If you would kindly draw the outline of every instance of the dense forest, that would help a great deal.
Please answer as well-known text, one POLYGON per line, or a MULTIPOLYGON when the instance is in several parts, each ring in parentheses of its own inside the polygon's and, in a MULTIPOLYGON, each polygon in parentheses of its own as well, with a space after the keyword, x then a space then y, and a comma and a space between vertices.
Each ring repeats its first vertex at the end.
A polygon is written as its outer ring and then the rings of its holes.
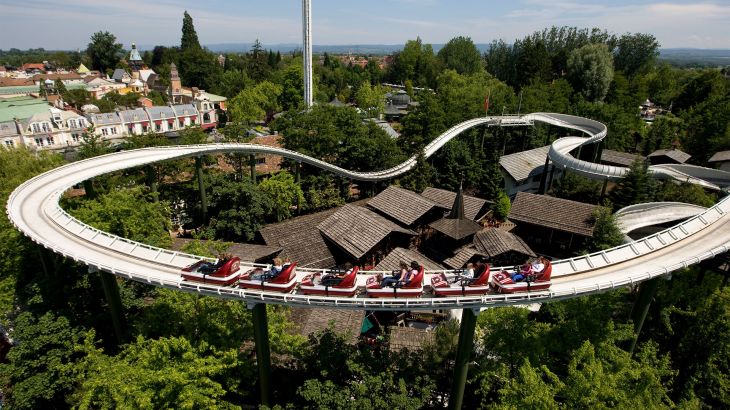
MULTIPOLYGON (((201 47, 187 12, 180 47, 158 47, 144 54, 145 62, 164 77, 172 62, 178 66, 184 83, 229 97, 229 123, 220 130, 231 141, 246 141, 243 131, 263 122, 282 133, 284 146, 354 170, 381 170, 404 160, 455 123, 485 114, 484 99, 489 98, 489 113, 553 111, 590 117, 608 124, 607 148, 644 154, 675 145, 692 155, 692 162, 702 166, 715 151, 730 149, 730 80, 718 69, 681 69, 657 62, 659 44, 651 34, 615 35, 599 29, 549 28, 509 44, 497 40, 484 55, 465 37, 454 38, 437 53, 419 39, 409 41, 384 70, 373 59, 364 67, 342 63, 336 56, 322 55, 315 69, 316 107, 303 111, 301 55, 267 52, 257 42, 249 53, 227 55, 222 66, 214 54, 201 47), (383 112, 384 82, 402 84, 418 105, 397 125, 402 137, 394 140, 364 118, 383 112), (638 105, 648 98, 672 111, 648 125, 638 117, 638 105), (362 108, 328 106, 334 97, 362 108)), ((13 344, 0 368, 3 406, 11 409, 98 408, 238 408, 256 406, 258 395, 251 314, 244 303, 207 298, 118 279, 124 323, 116 328, 108 316, 115 303, 104 295, 104 275, 62 258, 28 241, 4 217, 0 218, 0 320, 13 344)), ((725 277, 704 265, 673 273, 671 280, 661 280, 635 348, 632 310, 638 289, 628 289, 542 305, 536 312, 521 308, 491 308, 480 313, 465 398, 466 408, 725 408, 730 406, 730 290, 725 277)), ((256 184, 248 176, 249 157, 233 154, 203 160, 210 201, 206 214, 199 208, 193 160, 169 162, 100 177, 86 184, 86 196, 63 198, 63 206, 79 219, 112 233, 157 246, 169 246, 170 215, 185 206, 185 225, 199 227, 200 238, 222 241, 249 241, 263 224, 289 218, 296 203, 301 213, 337 206, 349 200, 348 181, 304 167, 299 185, 294 181, 295 166, 256 184), (218 163, 226 163, 232 171, 224 173, 218 163)), ((268 306, 277 408, 442 408, 448 398, 459 327, 453 320, 439 324, 433 341, 420 351, 390 352, 386 344, 353 346, 332 330, 306 338, 290 331, 294 324, 288 308, 268 306)), ((430 185, 454 190, 461 182, 470 191, 494 200, 502 195, 498 159, 503 154, 546 145, 563 134, 547 125, 527 130, 482 128, 464 134, 395 183, 418 190, 430 185)), ((639 163, 608 198, 616 207, 670 197, 709 205, 717 198, 696 187, 651 182, 639 163)), ((4 204, 12 190, 26 179, 64 163, 56 153, 0 150, 0 199, 4 204)), ((83 60, 97 70, 124 66, 122 48, 110 33, 95 33, 85 53, 60 53, 57 65, 72 65, 83 60)), ((571 175, 555 188, 554 195, 600 201, 600 185, 571 175)), ((100 155, 113 149, 87 134, 79 158, 100 155)), ((151 135, 132 137, 123 149, 169 143, 163 138, 151 135)), ((182 143, 200 143, 206 136, 192 130, 182 135, 182 143)), ((201 255, 215 252, 197 241, 186 250, 201 255)), ((609 246, 616 238, 587 244, 588 250, 609 246)), ((383 184, 363 185, 363 192, 377 192, 383 184)))

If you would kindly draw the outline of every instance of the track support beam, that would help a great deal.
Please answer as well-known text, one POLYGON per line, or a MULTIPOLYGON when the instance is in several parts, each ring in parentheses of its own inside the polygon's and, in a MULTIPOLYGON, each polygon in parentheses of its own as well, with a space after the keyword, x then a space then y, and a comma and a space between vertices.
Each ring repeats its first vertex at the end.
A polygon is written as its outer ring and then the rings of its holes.
POLYGON ((252 311, 253 316, 254 334, 256 349, 257 364, 259 373, 259 381, 261 400, 261 405, 270 406, 270 376, 271 372, 270 353, 266 304, 262 303, 257 303, 248 306, 252 311))
POLYGON ((479 311, 478 309, 463 309, 454 369, 451 394, 449 398, 449 409, 454 410, 461 409, 463 404, 463 396, 468 373, 468 368, 469 362, 473 349, 473 342, 477 318, 479 311))
POLYGON ((203 223, 207 223, 208 206, 203 177, 202 160, 202 156, 195 156, 195 164, 196 172, 198 183, 198 187, 201 200, 201 207, 202 213, 203 223))
POLYGON ((89 267, 89 272, 92 273, 98 271, 101 281, 106 300, 109 306, 113 328, 119 344, 126 342, 126 327, 124 321, 123 309, 118 284, 114 275, 103 271, 99 271, 94 267, 89 267))
POLYGON ((631 344, 629 352, 633 354, 636 345, 640 334, 652 300, 656 292, 660 278, 657 277, 648 281, 641 283, 639 287, 639 292, 636 300, 631 312, 631 317, 634 324, 634 337, 631 344))

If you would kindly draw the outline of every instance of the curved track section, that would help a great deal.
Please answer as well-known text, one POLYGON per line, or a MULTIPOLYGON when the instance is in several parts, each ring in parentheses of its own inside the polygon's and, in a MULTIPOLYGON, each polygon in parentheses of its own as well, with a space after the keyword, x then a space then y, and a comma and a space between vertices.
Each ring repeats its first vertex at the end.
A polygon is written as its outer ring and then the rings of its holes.
POLYGON ((627 234, 639 228, 664 224, 670 222, 681 220, 693 217, 704 212, 707 208, 702 206, 678 202, 653 202, 633 205, 618 210, 614 215, 618 226, 622 233, 627 234))
MULTIPOLYGON (((416 156, 391 169, 365 173, 346 170, 293 151, 258 145, 242 144, 212 144, 192 146, 148 148, 105 155, 65 165, 26 181, 13 192, 8 200, 7 213, 13 224, 33 241, 55 252, 98 269, 126 278, 163 287, 219 297, 243 300, 248 302, 374 310, 400 310, 466 308, 528 303, 569 298, 635 284, 713 257, 730 249, 730 197, 681 224, 637 241, 598 253, 553 262, 553 284, 549 291, 438 298, 426 294, 414 299, 371 299, 361 295, 353 298, 303 295, 297 292, 283 294, 274 292, 249 290, 183 281, 180 275, 181 268, 201 259, 196 256, 148 246, 100 231, 73 218, 59 206, 59 198, 72 185, 99 175, 165 160, 201 155, 229 152, 276 154, 354 179, 370 181, 385 180, 405 173, 416 165, 416 156)), ((580 141, 597 140, 605 137, 606 127, 596 121, 557 114, 531 114, 521 117, 486 117, 467 121, 451 128, 427 146, 424 153, 428 157, 461 132, 481 124, 504 126, 530 125, 534 121, 541 121, 587 133, 591 137, 580 141)), ((550 149, 562 155, 569 145, 559 145, 560 139, 550 149)), ((298 280, 315 269, 298 269, 298 280)), ((357 284, 363 286, 369 275, 360 275, 357 284)), ((430 283, 430 276, 436 272, 430 272, 425 279, 426 284, 430 283)), ((576 163, 576 169, 581 169, 582 163, 576 163)))

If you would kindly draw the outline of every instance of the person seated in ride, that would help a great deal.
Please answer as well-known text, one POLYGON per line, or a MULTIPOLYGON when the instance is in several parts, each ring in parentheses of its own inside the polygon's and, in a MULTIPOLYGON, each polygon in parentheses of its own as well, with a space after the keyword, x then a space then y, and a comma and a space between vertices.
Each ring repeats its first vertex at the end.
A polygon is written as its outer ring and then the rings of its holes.
POLYGON ((386 288, 384 287, 392 286, 406 279, 409 275, 408 264, 405 262, 401 261, 399 265, 400 271, 393 271, 393 276, 384 277, 381 282, 381 288, 386 288))
POLYGON ((283 263, 281 258, 277 257, 273 259, 273 264, 269 270, 260 272, 253 275, 251 277, 252 280, 267 280, 272 279, 278 276, 282 272, 284 268, 283 263))
POLYGON ((406 285, 419 273, 420 269, 420 264, 416 261, 412 261, 410 265, 410 269, 405 276, 400 279, 397 285, 398 286, 402 286, 406 285))
POLYGON ((222 253, 219 254, 216 262, 214 263, 207 262, 199 268, 199 272, 207 275, 213 273, 225 264, 229 260, 233 258, 231 254, 222 253))
POLYGON ((346 276, 352 272, 353 268, 351 263, 348 262, 344 264, 344 270, 340 271, 330 271, 330 273, 323 275, 321 279, 321 284, 324 286, 331 286, 339 284, 344 278, 346 276))
POLYGON ((509 274, 513 282, 519 282, 524 280, 528 276, 533 274, 533 267, 532 263, 529 259, 527 262, 519 267, 516 267, 514 272, 510 273, 509 274))
POLYGON ((475 271, 475 265, 472 263, 468 263, 465 269, 460 273, 458 273, 452 278, 447 279, 447 283, 448 282, 454 283, 459 282, 469 281, 474 279, 475 271))

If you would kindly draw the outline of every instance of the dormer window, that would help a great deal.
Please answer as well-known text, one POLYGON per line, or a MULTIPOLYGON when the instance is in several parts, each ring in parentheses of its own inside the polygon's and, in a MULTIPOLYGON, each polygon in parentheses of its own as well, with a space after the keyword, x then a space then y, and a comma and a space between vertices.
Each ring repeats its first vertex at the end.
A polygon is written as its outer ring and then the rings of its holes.
POLYGON ((32 125, 31 123, 32 132, 35 133, 39 133, 41 132, 40 127, 41 126, 37 123, 33 123, 32 125))
POLYGON ((68 122, 68 126, 71 128, 77 128, 77 123, 75 119, 70 119, 68 122))
POLYGON ((50 132, 50 127, 49 123, 45 122, 42 123, 42 128, 44 132, 50 132))

